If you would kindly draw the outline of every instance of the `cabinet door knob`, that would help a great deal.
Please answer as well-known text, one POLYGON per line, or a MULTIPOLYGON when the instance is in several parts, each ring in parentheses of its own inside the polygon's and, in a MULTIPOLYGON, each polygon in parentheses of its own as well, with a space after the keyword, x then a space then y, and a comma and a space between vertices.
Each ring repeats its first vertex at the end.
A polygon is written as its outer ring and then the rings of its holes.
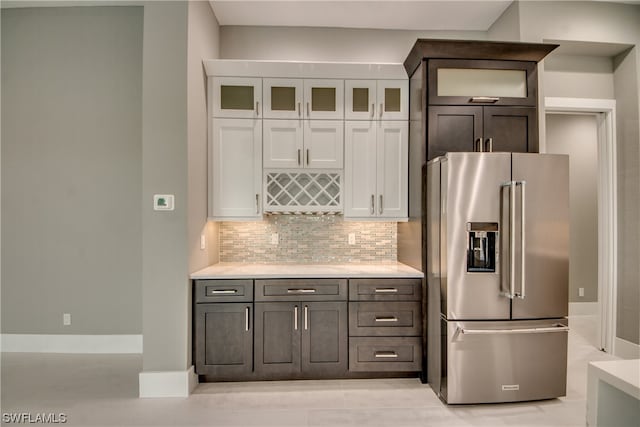
POLYGON ((473 148, 474 152, 483 152, 483 139, 481 136, 474 141, 474 146, 473 148))
POLYGON ((371 197, 371 203, 370 212, 372 215, 375 214, 375 195, 372 194, 371 197))
POLYGON ((304 330, 308 330, 308 306, 305 305, 304 308, 304 330))
POLYGON ((310 151, 308 148, 306 151, 306 164, 309 165, 310 159, 310 151))
POLYGON ((294 306, 294 330, 298 330, 298 306, 294 306))
POLYGON ((256 115, 259 115, 259 101, 256 101, 256 105, 255 109, 256 115))
POLYGON ((301 163, 301 149, 298 149, 297 152, 297 164, 300 165, 301 163))
POLYGON ((371 118, 374 118, 375 116, 375 103, 372 103, 371 106, 371 118))
POLYGON ((249 331, 250 327, 250 318, 249 313, 250 309, 249 307, 245 307, 245 331, 249 331))
POLYGON ((260 213, 259 208, 259 194, 257 194, 255 195, 256 205, 256 214, 259 214, 260 213))
POLYGON ((298 112, 298 116, 301 117, 301 104, 302 103, 298 102, 297 107, 298 112))
POLYGON ((382 214, 383 212, 383 194, 379 195, 379 214, 382 214))
POLYGON ((310 103, 308 102, 306 103, 307 117, 311 116, 310 115, 310 103))
POLYGON ((379 117, 382 118, 383 112, 383 102, 382 104, 381 102, 380 107, 379 117))

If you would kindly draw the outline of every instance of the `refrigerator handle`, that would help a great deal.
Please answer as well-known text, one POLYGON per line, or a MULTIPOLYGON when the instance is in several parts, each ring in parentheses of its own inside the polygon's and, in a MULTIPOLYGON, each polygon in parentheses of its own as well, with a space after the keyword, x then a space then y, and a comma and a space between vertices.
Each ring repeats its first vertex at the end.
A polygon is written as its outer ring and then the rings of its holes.
POLYGON ((509 244, 508 265, 507 263, 508 270, 508 290, 505 291, 503 286, 503 295, 511 299, 513 299, 515 295, 515 247, 516 243, 515 238, 515 191, 517 183, 516 181, 509 181, 502 184, 503 189, 507 188, 509 192, 508 203, 508 211, 509 217, 508 222, 509 244))
POLYGON ((525 259, 525 249, 526 245, 525 240, 525 226, 526 222, 525 211, 525 204, 526 194, 525 190, 526 186, 526 181, 522 181, 518 182, 521 188, 521 229, 520 236, 521 258, 521 289, 518 297, 524 300, 525 296, 525 288, 526 284, 525 273, 525 268, 526 264, 525 259))

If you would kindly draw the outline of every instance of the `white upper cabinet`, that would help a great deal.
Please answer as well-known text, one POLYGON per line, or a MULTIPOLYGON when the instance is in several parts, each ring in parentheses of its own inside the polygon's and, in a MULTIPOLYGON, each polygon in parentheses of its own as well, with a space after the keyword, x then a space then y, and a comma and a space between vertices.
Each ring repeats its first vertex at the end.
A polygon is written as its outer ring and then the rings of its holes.
POLYGON ((214 77, 212 80, 211 108, 213 117, 226 118, 262 118, 262 78, 234 77, 214 77))
POLYGON ((408 119, 408 80, 345 80, 345 120, 404 120, 408 119))
POLYGON ((303 135, 303 121, 299 120, 274 120, 264 119, 263 124, 263 166, 266 168, 299 168, 303 167, 303 156, 304 152, 303 135))
POLYGON ((304 134, 304 163, 306 168, 327 169, 341 169, 343 165, 344 135, 344 121, 336 121, 311 120, 305 121, 304 134))
POLYGON ((377 80, 377 102, 376 119, 381 120, 408 120, 408 80, 377 80))
POLYGON ((408 121, 384 121, 379 124, 377 131, 377 188, 378 192, 377 209, 377 216, 384 218, 406 218, 408 214, 408 121))
POLYGON ((344 129, 344 122, 340 120, 272 120, 265 119, 263 125, 264 146, 263 151, 263 168, 292 168, 339 169, 343 167, 344 129))
POLYGON ((217 220, 252 220, 261 218, 262 164, 262 143, 261 120, 251 119, 232 119, 216 118, 211 120, 212 134, 210 157, 210 164, 211 168, 210 181, 211 196, 210 203, 210 219, 217 220))
POLYGON ((308 119, 344 119, 344 80, 330 79, 304 79, 304 107, 303 118, 308 119))
POLYGON ((406 220, 408 215, 408 121, 350 121, 345 123, 345 206, 344 217, 353 219, 406 220))
POLYGON ((263 114, 264 118, 273 119, 298 119, 302 118, 303 102, 303 79, 264 78, 263 81, 263 114))
POLYGON ((345 120, 376 120, 375 112, 377 101, 376 94, 377 80, 345 80, 345 120))

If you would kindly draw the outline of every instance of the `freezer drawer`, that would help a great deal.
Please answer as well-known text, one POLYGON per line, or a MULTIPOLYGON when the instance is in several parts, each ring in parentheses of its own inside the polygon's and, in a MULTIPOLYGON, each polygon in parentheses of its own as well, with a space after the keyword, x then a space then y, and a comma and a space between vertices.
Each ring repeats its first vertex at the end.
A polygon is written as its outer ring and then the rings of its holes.
POLYGON ((446 353, 447 365, 441 378, 440 395, 447 403, 485 403, 535 400, 559 397, 566 395, 567 353, 568 330, 566 318, 541 321, 469 322, 442 321, 446 324, 446 353))

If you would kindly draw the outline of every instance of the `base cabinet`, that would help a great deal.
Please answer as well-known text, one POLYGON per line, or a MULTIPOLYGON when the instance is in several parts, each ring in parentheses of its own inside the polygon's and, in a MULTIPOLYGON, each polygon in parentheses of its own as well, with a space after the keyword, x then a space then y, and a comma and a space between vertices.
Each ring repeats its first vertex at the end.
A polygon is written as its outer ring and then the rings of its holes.
POLYGON ((257 375, 266 379, 337 377, 344 376, 347 371, 348 360, 347 337, 347 302, 305 302, 278 302, 256 303, 255 370, 257 375))

